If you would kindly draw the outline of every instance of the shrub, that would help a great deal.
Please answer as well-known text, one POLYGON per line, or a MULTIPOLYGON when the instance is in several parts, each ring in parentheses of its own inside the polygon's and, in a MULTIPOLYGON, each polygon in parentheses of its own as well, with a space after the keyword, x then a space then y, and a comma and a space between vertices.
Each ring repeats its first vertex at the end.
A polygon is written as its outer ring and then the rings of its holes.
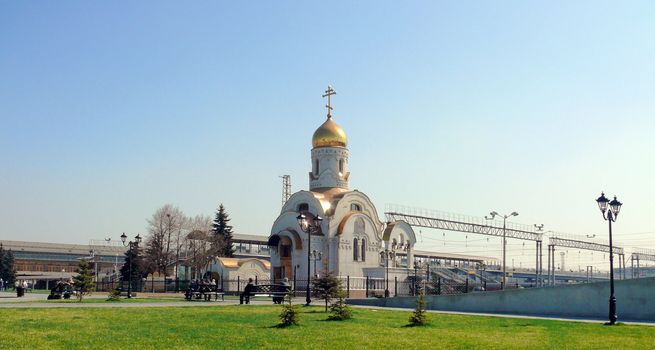
POLYGON ((283 327, 287 327, 293 325, 298 325, 298 310, 296 305, 292 305, 292 296, 291 298, 292 293, 290 292, 285 296, 285 300, 282 306, 282 310, 279 316, 281 321, 279 326, 283 327))
POLYGON ((414 311, 410 317, 409 320, 411 326, 422 326, 428 324, 428 320, 427 313, 425 309, 426 303, 425 298, 425 294, 423 290, 421 290, 417 298, 416 302, 416 306, 414 311))
POLYGON ((120 290, 117 286, 117 288, 112 289, 109 294, 108 297, 107 301, 120 301, 120 290))
POLYGON ((339 321, 348 319, 352 318, 352 308, 345 303, 346 294, 343 289, 339 289, 337 293, 337 300, 332 306, 331 304, 330 310, 331 314, 328 319, 333 320, 339 321))

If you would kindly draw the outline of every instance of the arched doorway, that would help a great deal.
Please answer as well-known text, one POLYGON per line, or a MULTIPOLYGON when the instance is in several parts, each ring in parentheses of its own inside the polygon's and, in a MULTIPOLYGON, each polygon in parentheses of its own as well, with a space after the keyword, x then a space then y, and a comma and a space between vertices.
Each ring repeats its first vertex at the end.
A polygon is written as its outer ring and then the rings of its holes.
POLYGON ((285 236, 281 236, 278 245, 278 249, 280 261, 280 266, 274 269, 274 279, 292 278, 293 267, 292 258, 292 242, 290 238, 285 236))

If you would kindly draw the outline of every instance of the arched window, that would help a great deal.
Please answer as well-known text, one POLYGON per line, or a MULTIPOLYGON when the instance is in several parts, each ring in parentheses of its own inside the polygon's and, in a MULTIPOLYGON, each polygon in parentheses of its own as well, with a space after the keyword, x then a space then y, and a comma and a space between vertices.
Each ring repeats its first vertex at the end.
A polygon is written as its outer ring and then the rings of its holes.
POLYGON ((317 175, 318 175, 320 170, 319 167, 319 161, 320 160, 316 159, 314 165, 314 174, 317 175))
POLYGON ((339 161, 339 171, 342 175, 344 171, 344 161, 345 160, 341 159, 339 161))
POLYGON ((287 237, 282 237, 279 244, 279 252, 280 258, 290 258, 291 256, 291 250, 292 244, 291 240, 287 237))
POLYGON ((366 259, 366 239, 362 238, 361 241, 361 261, 365 261, 366 259))
POLYGON ((356 238, 354 238, 353 243, 353 259, 354 261, 358 261, 359 259, 359 252, 358 239, 356 238))
POLYGON ((301 212, 305 212, 309 210, 309 206, 308 203, 300 203, 298 206, 298 211, 301 212))
POLYGON ((359 204, 353 203, 352 202, 350 210, 353 211, 362 211, 362 207, 359 204))

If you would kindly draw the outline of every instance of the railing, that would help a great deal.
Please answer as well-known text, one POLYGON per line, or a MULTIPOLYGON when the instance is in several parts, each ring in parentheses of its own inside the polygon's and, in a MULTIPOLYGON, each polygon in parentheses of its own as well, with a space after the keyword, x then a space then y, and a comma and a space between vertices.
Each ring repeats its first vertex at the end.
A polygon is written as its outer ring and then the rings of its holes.
MULTIPOLYGON (((461 275, 446 268, 431 268, 429 275, 422 271, 415 275, 397 276, 387 279, 375 277, 362 277, 338 276, 342 287, 349 297, 354 298, 391 296, 414 296, 421 290, 430 295, 448 295, 501 290, 503 287, 501 283, 488 276, 476 275, 476 278, 472 278, 468 275, 461 275)), ((135 293, 184 293, 195 282, 187 280, 144 280, 133 282, 131 290, 135 293)), ((216 288, 228 295, 237 295, 241 293, 248 282, 247 279, 238 278, 221 280, 212 288, 216 288)), ((96 291, 105 292, 118 288, 125 292, 128 288, 128 282, 113 281, 97 282, 96 291)), ((308 279, 292 279, 288 281, 295 296, 304 297, 308 283, 308 279)), ((523 282, 517 281, 512 282, 510 278, 504 289, 527 288, 536 288, 534 281, 527 280, 523 282)), ((253 284, 276 284, 283 283, 281 279, 253 278, 253 284)))

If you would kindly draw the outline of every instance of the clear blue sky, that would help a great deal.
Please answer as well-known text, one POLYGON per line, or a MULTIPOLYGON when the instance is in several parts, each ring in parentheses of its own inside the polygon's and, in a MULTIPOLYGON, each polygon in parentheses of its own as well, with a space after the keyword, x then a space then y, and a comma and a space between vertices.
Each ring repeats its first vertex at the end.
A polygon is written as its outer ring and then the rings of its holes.
POLYGON ((386 203, 397 203, 480 216, 492 210, 520 212, 517 223, 545 223, 547 229, 570 232, 607 234, 594 200, 602 189, 626 203, 616 225, 617 239, 627 246, 655 246, 655 162, 655 4, 651 1, 609 1, 385 2, 375 1, 285 2, 121 2, 75 1, 48 2, 0 1, 0 237, 4 239, 76 242, 145 231, 146 220, 161 204, 173 203, 189 214, 211 214, 220 202, 226 204, 237 232, 267 235, 280 207, 282 173, 292 175, 293 191, 308 188, 311 133, 325 118, 321 94, 328 83, 336 87, 335 116, 350 138, 351 187, 367 192, 382 212, 386 203))

